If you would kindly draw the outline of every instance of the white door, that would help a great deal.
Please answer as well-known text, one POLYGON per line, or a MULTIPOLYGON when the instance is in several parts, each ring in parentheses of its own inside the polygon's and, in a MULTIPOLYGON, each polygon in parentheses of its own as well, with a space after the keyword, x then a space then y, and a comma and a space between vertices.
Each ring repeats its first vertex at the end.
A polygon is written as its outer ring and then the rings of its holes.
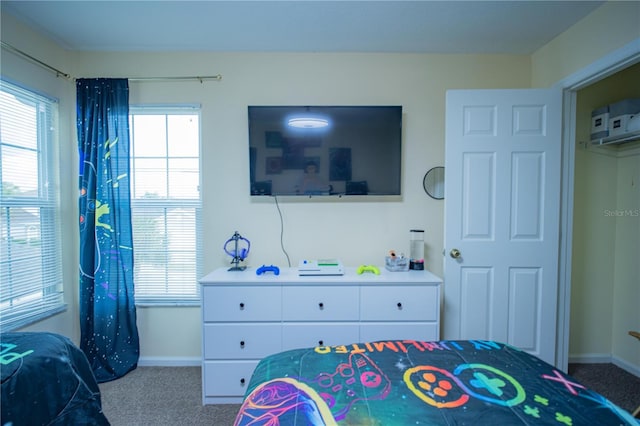
POLYGON ((453 90, 446 93, 445 231, 444 338, 449 339, 479 339, 494 340, 511 344, 555 365, 560 201, 562 94, 560 90, 528 89, 524 90, 453 90))

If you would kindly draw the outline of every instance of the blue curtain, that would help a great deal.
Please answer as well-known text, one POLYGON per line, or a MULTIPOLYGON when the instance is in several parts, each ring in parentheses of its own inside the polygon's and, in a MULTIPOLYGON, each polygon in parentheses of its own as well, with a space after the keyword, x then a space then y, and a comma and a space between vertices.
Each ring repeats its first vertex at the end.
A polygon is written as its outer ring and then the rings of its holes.
POLYGON ((139 357, 139 339, 136 322, 133 276, 133 249, 130 204, 129 169, 129 137, 128 106, 129 98, 128 81, 124 79, 79 79, 76 84, 77 94, 77 125, 80 165, 79 169, 80 287, 80 310, 81 348, 88 358, 99 383, 116 379, 136 368, 139 357))

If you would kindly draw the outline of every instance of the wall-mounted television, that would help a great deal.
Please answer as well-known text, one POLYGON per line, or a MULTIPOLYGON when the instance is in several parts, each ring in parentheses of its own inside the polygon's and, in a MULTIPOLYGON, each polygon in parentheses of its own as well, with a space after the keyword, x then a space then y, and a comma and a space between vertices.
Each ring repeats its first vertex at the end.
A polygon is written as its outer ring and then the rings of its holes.
POLYGON ((402 144, 402 106, 248 106, 250 173, 250 192, 252 196, 379 196, 401 196, 402 144))

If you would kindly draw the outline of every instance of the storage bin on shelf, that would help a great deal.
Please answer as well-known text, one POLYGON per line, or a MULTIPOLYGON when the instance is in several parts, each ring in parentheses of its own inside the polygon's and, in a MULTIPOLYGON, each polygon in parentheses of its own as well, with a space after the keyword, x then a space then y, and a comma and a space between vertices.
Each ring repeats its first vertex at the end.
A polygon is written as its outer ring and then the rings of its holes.
POLYGON ((408 271, 409 267, 409 258, 405 257, 397 257, 385 256, 385 265, 386 269, 392 272, 397 272, 408 271))
POLYGON ((628 133, 627 125, 630 119, 640 112, 640 98, 633 98, 631 99, 626 99, 613 103, 609 105, 609 136, 619 136, 628 133))
POLYGON ((605 138, 609 136, 609 104, 600 108, 594 109, 591 114, 591 140, 595 140, 605 138))
POLYGON ((591 140, 593 144, 600 145, 615 144, 634 141, 639 139, 640 135, 640 98, 630 98, 621 100, 593 110, 591 114, 591 140))

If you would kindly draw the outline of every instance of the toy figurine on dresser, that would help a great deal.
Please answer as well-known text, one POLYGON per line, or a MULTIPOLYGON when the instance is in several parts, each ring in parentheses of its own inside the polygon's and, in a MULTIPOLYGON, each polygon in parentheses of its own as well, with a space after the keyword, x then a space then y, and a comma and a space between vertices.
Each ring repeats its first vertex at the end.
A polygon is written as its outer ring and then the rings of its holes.
POLYGON ((227 270, 230 271, 242 271, 246 269, 246 266, 239 266, 239 263, 245 260, 249 253, 250 247, 250 242, 236 231, 235 231, 232 237, 226 241, 223 248, 226 254, 232 257, 231 263, 232 267, 227 270))

